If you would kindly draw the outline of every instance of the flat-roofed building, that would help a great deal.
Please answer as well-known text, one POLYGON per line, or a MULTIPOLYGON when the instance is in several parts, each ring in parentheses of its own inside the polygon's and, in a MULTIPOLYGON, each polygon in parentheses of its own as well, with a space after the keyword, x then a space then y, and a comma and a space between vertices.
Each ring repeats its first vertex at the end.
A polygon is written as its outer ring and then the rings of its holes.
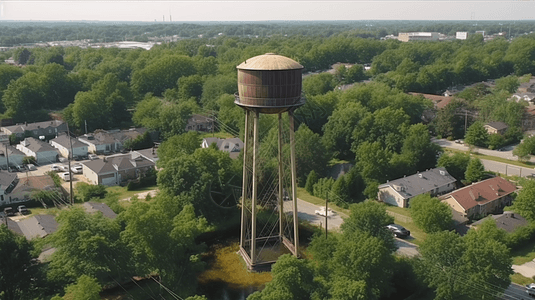
POLYGON ((401 32, 399 33, 398 34, 398 40, 403 42, 416 41, 438 41, 439 39, 439 33, 437 32, 401 32))

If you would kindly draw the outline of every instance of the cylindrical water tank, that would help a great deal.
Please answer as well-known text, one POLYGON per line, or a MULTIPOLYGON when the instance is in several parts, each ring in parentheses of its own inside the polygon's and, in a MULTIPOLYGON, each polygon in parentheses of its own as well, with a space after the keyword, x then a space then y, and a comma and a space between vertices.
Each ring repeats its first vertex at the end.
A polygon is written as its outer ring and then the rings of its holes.
POLYGON ((258 109, 261 113, 278 113, 286 111, 292 107, 304 104, 301 100, 302 76, 302 72, 303 66, 289 58, 271 53, 263 54, 249 59, 237 66, 238 72, 238 90, 239 98, 236 99, 235 103, 243 107, 258 109))

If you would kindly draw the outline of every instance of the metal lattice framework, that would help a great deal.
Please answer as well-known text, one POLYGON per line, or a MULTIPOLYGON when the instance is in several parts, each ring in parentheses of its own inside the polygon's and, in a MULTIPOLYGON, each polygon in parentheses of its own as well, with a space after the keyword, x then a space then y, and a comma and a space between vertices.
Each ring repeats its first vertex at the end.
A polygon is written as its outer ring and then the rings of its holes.
POLYGON ((259 143, 259 123, 260 111, 253 108, 245 108, 245 129, 244 152, 243 183, 241 202, 242 217, 240 243, 240 252, 250 269, 254 270, 273 264, 281 254, 290 253, 298 257, 299 251, 299 241, 297 211, 294 131, 293 108, 288 110, 289 124, 283 121, 283 112, 278 113, 278 149, 262 148, 259 143), (269 172, 260 172, 270 168, 262 168, 265 164, 270 163, 272 157, 277 157, 277 166, 275 171, 269 172))

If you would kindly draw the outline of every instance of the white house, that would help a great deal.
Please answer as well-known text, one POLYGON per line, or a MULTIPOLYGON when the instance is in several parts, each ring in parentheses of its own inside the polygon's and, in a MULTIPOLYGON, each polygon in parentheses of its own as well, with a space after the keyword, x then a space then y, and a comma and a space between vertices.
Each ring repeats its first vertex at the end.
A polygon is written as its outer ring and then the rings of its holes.
POLYGON ((59 153, 54 147, 47 143, 31 137, 28 137, 15 147, 22 152, 27 156, 32 156, 36 158, 37 164, 46 164, 53 163, 58 161, 59 153))
POLYGON ((427 193, 433 196, 444 194, 455 189, 455 184, 456 180, 442 167, 429 170, 409 176, 390 181, 378 187, 378 199, 383 202, 400 207, 408 207, 410 199, 421 194, 427 193))
POLYGON ((239 154, 241 150, 244 146, 243 142, 238 138, 229 138, 225 139, 215 138, 204 138, 201 144, 201 148, 208 148, 212 144, 216 144, 217 148, 222 151, 228 152, 231 158, 236 159, 239 154))
POLYGON ((88 155, 88 145, 81 142, 76 139, 71 137, 69 142, 69 135, 63 134, 49 141, 50 144, 59 151, 62 156, 68 158, 70 152, 71 146, 72 142, 73 157, 84 157, 88 155))
POLYGON ((123 154, 111 156, 83 163, 83 175, 93 184, 99 184, 111 186, 118 185, 129 180, 138 178, 150 169, 154 168, 155 164, 151 161, 140 155, 134 152, 127 154, 123 154))
POLYGON ((89 152, 97 154, 114 152, 120 149, 121 145, 114 137, 107 132, 103 131, 99 131, 94 133, 88 134, 78 137, 79 141, 87 145, 88 145, 88 150, 89 152))

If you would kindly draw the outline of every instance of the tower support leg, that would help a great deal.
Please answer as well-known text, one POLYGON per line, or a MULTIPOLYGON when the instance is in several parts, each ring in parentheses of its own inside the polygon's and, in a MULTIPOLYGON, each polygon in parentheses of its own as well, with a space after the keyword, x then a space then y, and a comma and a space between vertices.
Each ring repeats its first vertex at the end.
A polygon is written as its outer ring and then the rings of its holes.
POLYGON ((294 120, 293 109, 288 112, 289 117, 290 129, 290 137, 291 159, 291 177, 293 209, 294 234, 294 255, 299 258, 299 243, 298 220, 297 210, 296 181, 296 170, 295 147, 295 135, 294 120))
POLYGON ((246 206, 248 195, 247 191, 248 189, 248 173, 247 169, 249 161, 248 144, 250 138, 249 133, 249 121, 250 111, 245 109, 245 128, 244 143, 243 166, 242 194, 241 205, 241 224, 240 243, 240 247, 243 249, 245 246, 246 236, 245 238, 246 215, 246 206))
POLYGON ((284 205, 283 182, 283 174, 282 151, 282 115, 280 112, 278 115, 278 156, 279 178, 278 177, 279 185, 278 193, 279 197, 279 234, 281 241, 284 235, 283 219, 284 215, 284 205))
POLYGON ((258 143, 258 130, 259 112, 255 110, 254 114, 253 135, 253 151, 252 174, 252 199, 251 210, 252 214, 251 241, 251 264, 255 266, 257 253, 256 252, 256 217, 257 195, 258 192, 257 187, 258 183, 257 176, 257 169, 258 143))

